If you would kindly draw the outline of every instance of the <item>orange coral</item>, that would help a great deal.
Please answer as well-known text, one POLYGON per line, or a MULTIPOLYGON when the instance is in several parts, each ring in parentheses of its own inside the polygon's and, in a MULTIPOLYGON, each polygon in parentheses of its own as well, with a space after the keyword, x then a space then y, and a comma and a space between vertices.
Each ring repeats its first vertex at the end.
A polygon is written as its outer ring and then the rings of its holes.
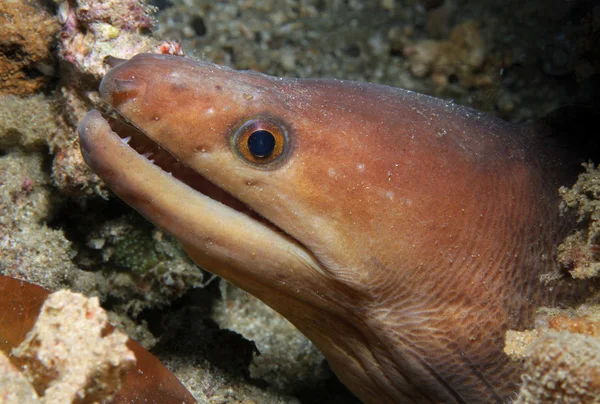
POLYGON ((588 317, 576 318, 571 318, 564 316, 558 316, 553 318, 549 322, 549 328, 559 331, 565 330, 572 333, 583 334, 595 337, 600 337, 600 322, 592 320, 588 317))

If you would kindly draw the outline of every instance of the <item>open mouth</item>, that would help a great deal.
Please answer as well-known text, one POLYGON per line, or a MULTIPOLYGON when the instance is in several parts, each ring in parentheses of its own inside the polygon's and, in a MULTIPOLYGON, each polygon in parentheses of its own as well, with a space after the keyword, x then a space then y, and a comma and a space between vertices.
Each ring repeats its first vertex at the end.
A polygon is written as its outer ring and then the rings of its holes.
POLYGON ((202 229, 208 220, 213 222, 225 232, 232 230, 240 235, 250 232, 254 238, 260 239, 261 247, 269 244, 273 250, 278 243, 287 254, 294 251, 317 272, 324 273, 322 264, 303 243, 235 197, 180 161, 166 149, 162 147, 115 110, 110 116, 93 109, 84 117, 78 127, 82 152, 86 161, 110 187, 119 196, 154 223, 175 234, 171 229, 173 212, 165 210, 174 204, 178 212, 183 211, 196 211, 201 218, 197 223, 186 221, 186 225, 194 228, 189 233, 202 233, 202 229), (237 214, 238 219, 230 220, 237 214), (188 186, 187 191, 181 188, 188 186))
POLYGON ((245 204, 192 169, 187 166, 162 147, 115 110, 113 110, 113 115, 101 114, 109 125, 113 133, 117 135, 121 138, 121 142, 127 145, 151 163, 178 180, 204 195, 229 207, 247 215, 273 228, 273 225, 245 204))
MULTIPOLYGON (((251 222, 272 232, 294 244, 306 254, 312 257, 310 261, 318 261, 299 240, 292 236, 270 220, 261 215, 249 206, 186 165, 167 150, 148 136, 132 122, 109 105, 110 113, 101 113, 96 110, 92 111, 83 119, 78 128, 83 153, 86 160, 94 169, 120 197, 137 210, 144 214, 140 207, 140 203, 144 203, 147 209, 152 210, 151 206, 155 203, 150 201, 152 197, 145 192, 141 193, 135 190, 137 186, 129 180, 130 187, 121 185, 110 178, 115 176, 114 168, 108 168, 106 161, 114 159, 119 153, 116 146, 111 146, 112 150, 107 158, 99 157, 94 157, 93 149, 98 150, 98 143, 109 143, 90 139, 94 133, 120 139, 120 148, 126 147, 126 150, 134 151, 136 155, 144 159, 136 164, 150 164, 195 191, 197 195, 201 195, 242 215, 246 218, 246 227, 251 222), (90 123, 92 128, 88 129, 90 123)), ((132 168, 130 164, 121 165, 121 170, 130 170, 125 176, 129 178, 139 177, 140 168, 132 168)), ((168 194, 176 194, 174 183, 169 183, 154 191, 168 194)), ((144 215, 160 227, 164 227, 150 213, 144 215)), ((172 199, 180 199, 179 205, 186 203, 183 199, 176 196, 172 199)), ((139 178, 135 181, 147 181, 139 178)), ((190 209, 195 208, 190 205, 190 209)))

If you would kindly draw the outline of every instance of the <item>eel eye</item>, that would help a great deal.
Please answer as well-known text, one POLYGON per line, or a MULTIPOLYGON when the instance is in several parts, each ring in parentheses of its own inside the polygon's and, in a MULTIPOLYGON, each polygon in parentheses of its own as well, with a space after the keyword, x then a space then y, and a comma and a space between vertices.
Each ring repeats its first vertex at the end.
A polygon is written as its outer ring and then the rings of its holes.
POLYGON ((258 166, 270 166, 281 161, 289 145, 288 133, 284 125, 270 117, 259 116, 248 119, 244 121, 234 129, 231 139, 231 143, 234 150, 238 156, 248 163, 258 166))

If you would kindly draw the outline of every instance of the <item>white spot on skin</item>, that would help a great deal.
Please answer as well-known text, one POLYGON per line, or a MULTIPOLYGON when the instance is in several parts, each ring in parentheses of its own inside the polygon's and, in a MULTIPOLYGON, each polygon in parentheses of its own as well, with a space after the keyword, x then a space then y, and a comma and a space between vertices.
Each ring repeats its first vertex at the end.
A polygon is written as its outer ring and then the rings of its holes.
POLYGON ((392 202, 394 199, 394 192, 390 191, 387 191, 385 195, 387 199, 391 200, 392 202))
POLYGON ((328 175, 332 178, 336 178, 337 174, 335 170, 336 169, 330 168, 328 170, 328 175))
POLYGON ((357 168, 359 172, 364 172, 365 170, 365 165, 363 163, 359 163, 358 165, 357 163, 357 168))
POLYGON ((211 107, 209 108, 205 111, 205 115, 213 115, 215 111, 214 112, 214 108, 211 107))

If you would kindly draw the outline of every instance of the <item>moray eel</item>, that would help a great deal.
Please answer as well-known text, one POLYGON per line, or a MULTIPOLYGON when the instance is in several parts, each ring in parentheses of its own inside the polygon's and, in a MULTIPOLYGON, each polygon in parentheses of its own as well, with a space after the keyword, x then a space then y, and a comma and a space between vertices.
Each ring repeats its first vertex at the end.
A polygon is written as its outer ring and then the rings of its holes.
POLYGON ((555 159, 544 152, 537 138, 497 119, 450 102, 388 86, 324 79, 282 79, 174 56, 141 54, 111 69, 100 84, 101 97, 119 114, 119 119, 110 118, 91 110, 79 124, 80 148, 87 163, 117 195, 152 222, 174 235, 197 264, 246 290, 286 317, 322 351, 338 378, 365 403, 483 403, 511 401, 518 387, 520 368, 503 353, 504 331, 527 326, 535 306, 547 296, 538 275, 552 269, 552 249, 564 226, 559 216, 555 159))

